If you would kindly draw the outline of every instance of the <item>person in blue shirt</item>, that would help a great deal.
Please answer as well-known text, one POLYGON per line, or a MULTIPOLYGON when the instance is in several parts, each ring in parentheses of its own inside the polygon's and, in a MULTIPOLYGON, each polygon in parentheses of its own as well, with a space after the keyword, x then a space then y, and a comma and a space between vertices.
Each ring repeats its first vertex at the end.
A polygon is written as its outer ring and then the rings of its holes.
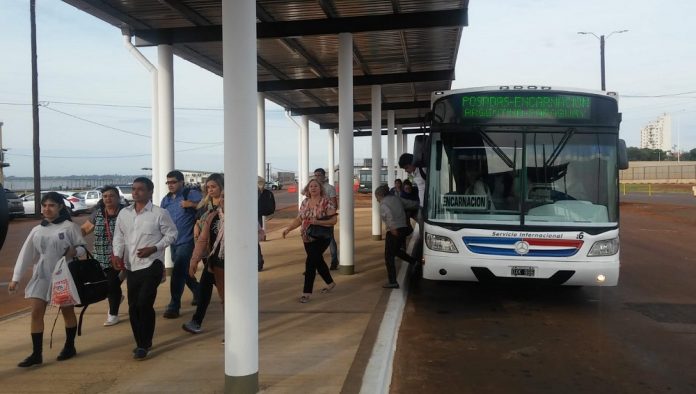
POLYGON ((188 276, 188 266, 194 249, 193 229, 196 219, 196 207, 202 198, 201 193, 197 190, 185 187, 183 173, 177 170, 168 172, 166 182, 169 192, 162 200, 160 206, 168 211, 177 228, 178 236, 176 240, 171 246, 171 255, 173 262, 173 269, 171 274, 170 287, 171 299, 163 316, 170 319, 178 318, 184 286, 188 287, 193 293, 193 305, 197 305, 198 295, 198 283, 195 277, 188 276))

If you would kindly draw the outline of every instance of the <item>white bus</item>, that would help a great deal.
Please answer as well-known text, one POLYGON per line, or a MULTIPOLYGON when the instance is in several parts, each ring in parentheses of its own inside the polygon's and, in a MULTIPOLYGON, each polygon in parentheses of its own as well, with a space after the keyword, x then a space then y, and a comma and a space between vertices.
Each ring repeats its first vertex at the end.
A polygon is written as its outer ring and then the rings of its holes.
POLYGON ((424 219, 423 277, 430 280, 491 281, 527 281, 576 286, 617 286, 619 274, 619 193, 618 170, 627 167, 625 142, 619 139, 620 114, 615 93, 539 86, 499 86, 493 87, 434 92, 432 96, 431 133, 422 147, 427 174, 424 219))

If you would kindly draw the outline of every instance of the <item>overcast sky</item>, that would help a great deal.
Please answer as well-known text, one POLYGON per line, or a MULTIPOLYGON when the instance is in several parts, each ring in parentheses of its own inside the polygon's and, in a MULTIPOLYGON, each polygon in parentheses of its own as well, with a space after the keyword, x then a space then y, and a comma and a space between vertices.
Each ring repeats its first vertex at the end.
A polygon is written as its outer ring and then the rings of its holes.
MULTIPOLYGON (((606 42, 606 89, 619 92, 623 119, 621 134, 630 146, 639 146, 639 128, 664 113, 672 114, 674 132, 673 141, 687 151, 696 147, 696 24, 687 21, 684 17, 696 15, 696 0, 596 0, 574 1, 536 0, 471 0, 469 6, 469 27, 464 27, 453 88, 508 84, 528 84, 600 89, 599 40, 591 35, 578 35, 577 31, 589 31, 599 35, 625 29, 630 31, 612 35, 606 42)), ((37 6, 39 77, 39 100, 46 105, 40 112, 42 163, 42 175, 134 174, 145 173, 141 168, 150 166, 149 148, 151 91, 149 74, 126 50, 119 30, 62 2, 55 0, 39 0, 37 6)), ((28 176, 32 174, 32 136, 29 0, 3 0, 0 16, 0 121, 4 122, 3 141, 11 167, 5 169, 5 175, 28 176)), ((222 79, 175 57, 175 92, 176 168, 218 171, 222 169, 222 79)), ((296 170, 297 127, 284 117, 282 108, 267 102, 267 160, 275 170, 296 170)), ((327 166, 327 132, 310 123, 310 169, 327 166)), ((369 138, 356 138, 355 158, 370 157, 369 138)), ((143 47, 142 52, 156 65, 156 50, 143 47)))

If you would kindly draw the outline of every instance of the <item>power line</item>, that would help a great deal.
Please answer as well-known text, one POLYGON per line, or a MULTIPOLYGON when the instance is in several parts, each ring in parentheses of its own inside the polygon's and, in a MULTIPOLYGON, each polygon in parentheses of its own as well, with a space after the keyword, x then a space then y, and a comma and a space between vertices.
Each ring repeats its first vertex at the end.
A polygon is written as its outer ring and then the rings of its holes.
MULTIPOLYGON (((45 155, 41 155, 41 158, 73 159, 116 159, 123 158, 146 157, 152 155, 149 153, 145 153, 143 154, 120 155, 114 156, 63 156, 45 155)), ((220 145, 216 143, 211 143, 206 146, 202 146, 193 148, 179 150, 175 151, 178 153, 191 151, 210 148, 217 147, 220 145)), ((4 154, 7 156, 11 156, 32 157, 33 155, 29 154, 25 154, 15 153, 9 151, 4 154)))
MULTIPOLYGON (((118 128, 94 121, 72 114, 52 108, 46 105, 42 104, 40 106, 44 108, 64 115, 70 117, 89 123, 117 131, 127 134, 147 138, 151 138, 150 135, 143 134, 118 128)), ((202 145, 213 144, 222 144, 222 142, 195 142, 191 141, 175 140, 177 142, 181 143, 202 145)))
MULTIPOLYGON (((122 104, 102 103, 75 102, 65 101, 41 101, 47 105, 52 104, 57 104, 81 106, 103 107, 116 108, 122 108, 151 109, 151 106, 122 104)), ((174 107, 175 110, 198 111, 224 111, 224 108, 204 107, 174 107)), ((30 103, 22 103, 0 102, 3 105, 23 105, 30 106, 30 103)), ((270 109, 265 112, 275 112, 284 113, 284 110, 270 109)))
POLYGON ((679 97, 676 96, 681 96, 689 94, 693 94, 696 93, 696 91, 687 91, 689 92, 674 93, 670 94, 650 95, 623 95, 625 94, 620 95, 620 97, 635 98, 696 98, 696 97, 693 96, 679 97))

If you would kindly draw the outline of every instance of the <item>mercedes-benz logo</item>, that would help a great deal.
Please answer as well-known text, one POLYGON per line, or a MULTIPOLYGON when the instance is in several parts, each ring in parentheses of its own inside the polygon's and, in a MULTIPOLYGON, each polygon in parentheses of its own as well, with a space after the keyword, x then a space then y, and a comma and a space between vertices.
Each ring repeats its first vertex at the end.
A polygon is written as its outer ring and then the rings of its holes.
POLYGON ((514 246, 515 252, 519 255, 526 255, 529 251, 529 244, 525 241, 519 241, 514 244, 514 246))

